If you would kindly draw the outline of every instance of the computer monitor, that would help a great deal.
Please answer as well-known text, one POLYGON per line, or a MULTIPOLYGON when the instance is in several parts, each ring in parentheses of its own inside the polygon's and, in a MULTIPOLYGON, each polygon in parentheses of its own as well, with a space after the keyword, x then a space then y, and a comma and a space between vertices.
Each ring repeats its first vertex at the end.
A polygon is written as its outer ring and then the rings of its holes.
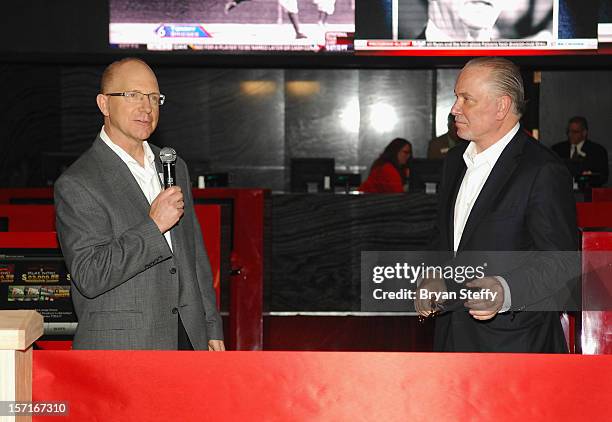
POLYGON ((361 175, 357 173, 358 174, 348 173, 335 173, 333 183, 335 192, 341 192, 348 193, 352 190, 354 190, 361 185, 361 175))
POLYGON ((335 158, 292 158, 290 164, 290 182, 291 192, 302 192, 313 193, 330 191, 335 171, 335 158))
MULTIPOLYGON (((204 187, 213 187, 217 188, 224 187, 229 187, 229 174, 225 172, 220 172, 218 173, 207 173, 203 175, 204 187)), ((201 179, 198 179, 198 186, 199 187, 201 179)))
POLYGON ((409 191, 424 191, 427 193, 434 193, 441 181, 443 159, 428 159, 414 158, 409 163, 411 175, 410 176, 410 184, 409 191))
POLYGON ((582 160, 565 159, 564 161, 573 178, 574 184, 574 190, 583 192, 587 192, 590 194, 591 187, 598 187, 602 185, 601 177, 601 173, 597 172, 594 172, 583 174, 584 168, 584 164, 582 160))

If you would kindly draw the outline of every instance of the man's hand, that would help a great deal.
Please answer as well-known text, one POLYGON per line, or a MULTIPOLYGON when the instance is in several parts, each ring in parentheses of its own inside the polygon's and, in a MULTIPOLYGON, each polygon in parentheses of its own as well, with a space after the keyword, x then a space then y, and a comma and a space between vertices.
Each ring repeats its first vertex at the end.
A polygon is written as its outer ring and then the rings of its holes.
POLYGON ((497 314, 502 307, 504 302, 504 290, 502 285, 496 277, 486 277, 479 279, 475 279, 468 282, 466 286, 473 290, 484 290, 485 292, 498 293, 493 300, 490 295, 490 294, 481 299, 471 299, 465 302, 465 306, 469 309, 469 313, 476 319, 482 321, 491 319, 497 314))
POLYGON ((180 187, 176 186, 173 186, 162 191, 155 199, 152 203, 150 208, 149 215, 155 223, 162 234, 169 230, 177 223, 184 213, 184 204, 183 195, 180 187))
POLYGON ((437 293, 446 292, 446 285, 442 279, 424 279, 420 284, 416 291, 415 306, 416 312, 423 317, 429 316, 434 310, 435 305, 444 301, 442 300, 436 301, 435 296, 431 293, 437 293), (427 291, 427 298, 421 299, 421 291, 427 291))
POLYGON ((222 340, 209 340, 208 345, 208 350, 211 351, 225 351, 224 341, 222 340))

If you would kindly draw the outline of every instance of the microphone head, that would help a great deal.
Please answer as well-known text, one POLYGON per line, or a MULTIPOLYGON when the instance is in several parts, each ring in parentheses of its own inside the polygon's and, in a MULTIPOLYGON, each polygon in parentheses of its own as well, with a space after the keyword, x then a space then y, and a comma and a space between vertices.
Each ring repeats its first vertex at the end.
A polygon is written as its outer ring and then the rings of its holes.
POLYGON ((165 147, 160 151, 159 156, 162 163, 174 163, 176 160, 176 152, 173 148, 169 147, 165 147))

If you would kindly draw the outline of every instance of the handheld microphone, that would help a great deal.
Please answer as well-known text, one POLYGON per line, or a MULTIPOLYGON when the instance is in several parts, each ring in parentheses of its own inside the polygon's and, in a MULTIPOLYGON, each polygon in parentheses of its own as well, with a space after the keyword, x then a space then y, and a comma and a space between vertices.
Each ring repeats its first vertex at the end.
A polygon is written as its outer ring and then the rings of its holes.
POLYGON ((175 169, 176 155, 176 151, 172 148, 168 147, 164 147, 160 152, 159 156, 163 166, 163 170, 164 188, 166 189, 172 186, 176 186, 176 176, 175 169))

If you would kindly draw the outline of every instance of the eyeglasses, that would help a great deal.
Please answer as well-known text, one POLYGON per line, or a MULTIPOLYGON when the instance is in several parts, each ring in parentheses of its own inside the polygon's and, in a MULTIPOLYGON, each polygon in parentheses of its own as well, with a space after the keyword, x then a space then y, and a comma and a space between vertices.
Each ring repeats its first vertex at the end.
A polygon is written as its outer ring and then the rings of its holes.
POLYGON ((165 95, 156 92, 146 94, 139 91, 125 91, 127 92, 108 93, 102 95, 115 96, 120 96, 125 98, 127 102, 132 103, 138 103, 142 101, 145 96, 148 97, 149 102, 151 106, 160 106, 164 104, 165 100, 165 95))

